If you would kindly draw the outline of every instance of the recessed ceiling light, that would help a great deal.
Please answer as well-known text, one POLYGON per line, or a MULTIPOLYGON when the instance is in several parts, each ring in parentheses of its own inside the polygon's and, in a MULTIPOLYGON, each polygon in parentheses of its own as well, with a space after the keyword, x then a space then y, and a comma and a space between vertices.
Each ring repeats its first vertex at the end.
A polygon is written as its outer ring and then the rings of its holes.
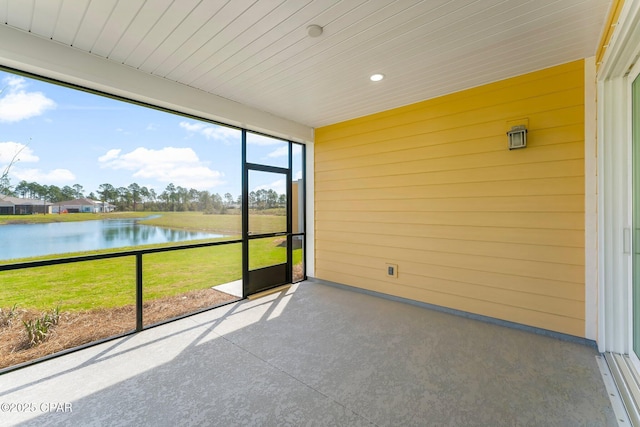
POLYGON ((370 80, 375 82, 380 81, 383 79, 384 79, 384 75, 382 74, 377 73, 370 76, 370 80))

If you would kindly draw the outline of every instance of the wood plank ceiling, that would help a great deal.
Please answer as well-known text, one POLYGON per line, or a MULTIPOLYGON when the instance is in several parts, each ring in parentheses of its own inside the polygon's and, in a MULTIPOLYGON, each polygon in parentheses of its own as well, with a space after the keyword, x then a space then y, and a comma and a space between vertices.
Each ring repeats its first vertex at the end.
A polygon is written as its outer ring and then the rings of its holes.
POLYGON ((594 55, 610 5, 609 0, 202 0, 0 0, 0 23, 186 85, 313 127, 317 127, 400 106, 554 65, 594 55), (307 27, 311 24, 321 25, 324 30, 320 37, 309 37, 307 27), (387 76, 382 82, 370 82, 369 75, 378 72, 387 76))

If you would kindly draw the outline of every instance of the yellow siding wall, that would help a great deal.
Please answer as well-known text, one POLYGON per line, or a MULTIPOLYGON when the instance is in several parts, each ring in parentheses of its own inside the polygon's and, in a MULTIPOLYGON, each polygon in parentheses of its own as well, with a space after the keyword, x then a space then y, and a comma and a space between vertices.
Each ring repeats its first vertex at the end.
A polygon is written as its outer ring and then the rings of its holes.
POLYGON ((584 294, 584 61, 578 61, 385 112, 317 129, 315 141, 315 274, 317 278, 569 334, 584 337, 584 294), (509 126, 521 119, 528 121, 528 148, 508 151, 506 132, 509 126), (398 278, 387 278, 385 263, 398 264, 398 278))

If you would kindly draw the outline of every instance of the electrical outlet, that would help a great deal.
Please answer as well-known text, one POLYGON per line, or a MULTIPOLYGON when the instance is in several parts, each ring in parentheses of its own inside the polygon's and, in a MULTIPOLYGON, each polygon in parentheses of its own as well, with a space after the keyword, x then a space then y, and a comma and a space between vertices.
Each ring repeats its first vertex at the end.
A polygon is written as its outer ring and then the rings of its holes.
POLYGON ((398 265, 396 264, 391 264, 387 263, 386 266, 386 273, 387 277, 391 277, 396 278, 398 277, 398 265))

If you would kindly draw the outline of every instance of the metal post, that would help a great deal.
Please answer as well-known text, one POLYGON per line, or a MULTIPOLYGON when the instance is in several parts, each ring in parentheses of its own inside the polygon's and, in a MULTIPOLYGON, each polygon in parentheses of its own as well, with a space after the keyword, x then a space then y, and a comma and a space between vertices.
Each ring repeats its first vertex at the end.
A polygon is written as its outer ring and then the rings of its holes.
POLYGON ((249 185, 248 180, 249 174, 247 164, 247 133, 245 129, 242 129, 242 204, 241 208, 242 222, 242 268, 243 298, 247 298, 249 291, 249 243, 248 239, 249 229, 249 185))
POLYGON ((142 286, 143 282, 142 259, 142 254, 138 253, 136 256, 136 331, 141 331, 143 328, 143 288, 142 286))

